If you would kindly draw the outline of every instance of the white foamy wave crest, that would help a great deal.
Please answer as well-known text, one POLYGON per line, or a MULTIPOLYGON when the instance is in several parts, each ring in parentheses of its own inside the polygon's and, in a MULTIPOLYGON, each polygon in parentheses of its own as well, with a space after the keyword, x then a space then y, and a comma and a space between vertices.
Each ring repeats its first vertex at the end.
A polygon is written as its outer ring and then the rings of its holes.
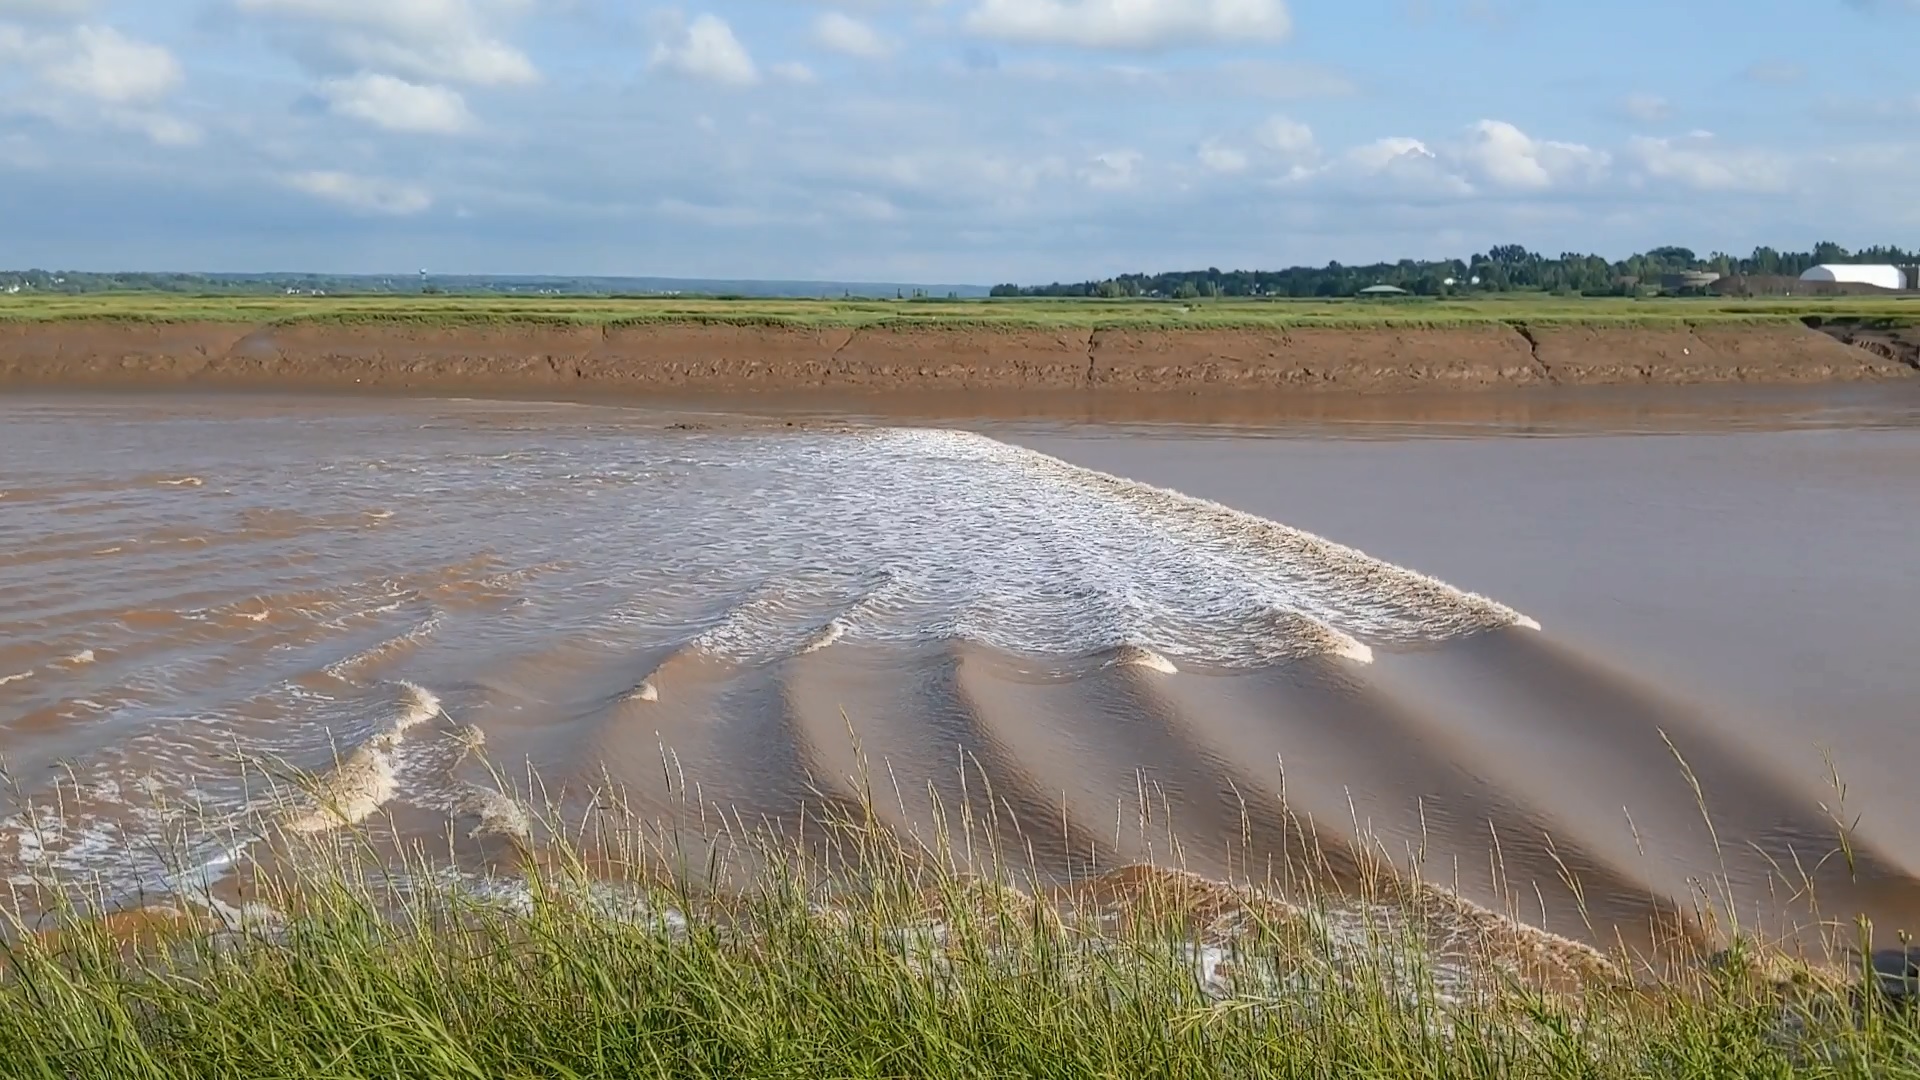
MULTIPOLYGON (((324 672, 335 678, 346 679, 361 668, 388 662, 412 650, 431 637, 441 627, 442 615, 435 610, 410 629, 364 650, 327 665, 324 672)), ((378 610, 382 615, 398 608, 394 606, 378 610)))
POLYGON ((675 477, 654 493, 635 538, 656 553, 644 577, 663 610, 753 580, 746 596, 682 641, 703 653, 742 663, 780 659, 846 641, 904 643, 960 639, 1023 655, 1093 655, 1136 644, 1176 664, 1244 668, 1325 655, 1367 663, 1374 647, 1438 642, 1506 626, 1537 626, 1513 609, 1305 532, 1207 501, 1093 471, 976 434, 920 429, 855 429, 780 435, 734 433, 705 439, 709 455, 728 464, 703 487, 675 477))
MULTIPOLYGON (((639 612, 630 628, 654 628, 676 646, 731 663, 771 663, 845 642, 900 644, 962 640, 1022 655, 1091 655, 1138 645, 1181 667, 1257 667, 1323 655, 1365 664, 1378 646, 1416 646, 1507 626, 1537 626, 1512 608, 1260 516, 1080 467, 967 431, 910 429, 841 429, 701 435, 708 456, 693 462, 671 457, 634 481, 648 502, 621 536, 644 563, 626 578, 639 612), (709 606, 716 594, 736 598, 718 611, 709 606)), ((670 455, 672 440, 644 451, 670 455)))
POLYGON ((1182 545, 1192 558, 1215 572, 1247 578, 1271 591, 1278 607, 1307 616, 1348 633, 1383 642, 1406 643, 1441 640, 1511 625, 1539 629, 1537 622, 1504 605, 1298 529, 1202 499, 1074 465, 1049 456, 967 432, 907 430, 887 431, 884 436, 927 445, 936 453, 1005 466, 1066 496, 1055 513, 1127 531, 1145 531, 1182 545))
POLYGON ((280 826, 290 833, 313 834, 362 823, 398 794, 399 783, 395 757, 406 733, 445 711, 437 695, 413 683, 401 683, 402 698, 397 712, 379 732, 351 752, 330 771, 317 779, 308 805, 283 817, 280 826))
POLYGON ((5 676, 0 676, 0 686, 23 681, 31 678, 36 674, 35 670, 29 670, 5 676))
POLYGON ((814 653, 832 645, 857 628, 863 618, 891 609, 898 583, 892 574, 864 575, 835 572, 805 572, 782 577, 758 590, 753 596, 728 608, 720 618, 686 643, 689 648, 722 659, 741 663, 761 662, 814 653), (822 612, 833 613, 823 620, 822 612))

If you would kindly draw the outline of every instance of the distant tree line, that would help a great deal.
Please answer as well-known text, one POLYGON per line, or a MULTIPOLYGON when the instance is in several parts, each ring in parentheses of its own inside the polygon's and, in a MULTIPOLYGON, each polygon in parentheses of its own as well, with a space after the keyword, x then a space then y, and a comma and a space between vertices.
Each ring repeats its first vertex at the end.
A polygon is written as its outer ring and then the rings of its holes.
POLYGON ((166 272, 95 272, 30 269, 15 271, 0 271, 0 291, 76 294, 103 292, 156 292, 201 295, 217 294, 254 295, 290 292, 421 292, 420 282, 406 278, 309 274, 209 274, 166 272))
POLYGON ((1129 274, 1103 280, 1035 286, 1004 284, 991 289, 995 297, 1065 297, 1198 299, 1212 297, 1343 297, 1374 285, 1393 285, 1424 296, 1470 293, 1533 291, 1588 295, 1632 295, 1646 285, 1658 285, 1664 275, 1703 270, 1726 276, 1797 276, 1815 265, 1839 262, 1885 263, 1908 266, 1920 264, 1920 252, 1879 245, 1854 252, 1828 241, 1806 252, 1785 252, 1762 246, 1743 258, 1718 252, 1702 256, 1685 247, 1661 247, 1612 262, 1593 254, 1563 253, 1556 257, 1528 250, 1520 245, 1501 245, 1465 260, 1411 261, 1354 266, 1332 262, 1323 267, 1297 267, 1267 271, 1210 269, 1152 274, 1129 274))
MULTIPOLYGON (((500 296, 519 295, 630 298, 662 297, 731 299, 820 298, 930 300, 935 292, 924 287, 892 284, 842 284, 819 282, 738 281, 594 276, 533 276, 270 273, 91 272, 32 270, 0 270, 0 293, 80 294, 106 292, 171 293, 193 295, 414 295, 500 296)), ((942 287, 940 293, 950 299, 981 297, 986 291, 976 286, 942 287)))

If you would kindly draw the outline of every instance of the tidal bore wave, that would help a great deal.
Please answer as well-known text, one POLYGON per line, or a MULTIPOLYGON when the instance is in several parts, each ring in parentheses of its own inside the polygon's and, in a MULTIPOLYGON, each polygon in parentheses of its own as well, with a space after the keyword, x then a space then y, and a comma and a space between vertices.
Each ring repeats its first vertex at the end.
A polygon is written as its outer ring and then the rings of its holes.
POLYGON ((1904 915, 1911 879, 1896 857, 1856 843, 1850 876, 1833 871, 1837 826, 1821 799, 1727 744, 1695 712, 1560 644, 1513 608, 1296 528, 970 433, 928 430, 540 426, 503 433, 366 422, 328 444, 346 455, 284 445, 284 426, 240 432, 217 454, 196 440, 143 467, 169 470, 137 498, 100 462, 43 462, 16 486, 58 493, 10 512, 9 537, 59 532, 59 512, 93 508, 89 545, 153 527, 245 543, 243 560, 230 543, 0 564, 0 615, 21 643, 0 651, 1 732, 20 791, 0 826, 0 865, 19 888, 53 873, 95 875, 122 890, 165 878, 137 854, 172 844, 200 868, 231 866, 232 839, 370 829, 480 864, 538 844, 543 807, 565 820, 618 792, 623 813, 688 825, 761 820, 790 827, 825 808, 861 806, 899 834, 924 840, 963 811, 1062 884, 1133 863, 1175 864, 1210 877, 1256 878, 1309 863, 1337 882, 1382 864, 1579 938, 1646 938, 1698 908, 1705 876, 1779 914, 1778 868, 1816 865, 1825 899, 1904 915), (262 784, 280 765, 309 775, 302 785, 262 784))

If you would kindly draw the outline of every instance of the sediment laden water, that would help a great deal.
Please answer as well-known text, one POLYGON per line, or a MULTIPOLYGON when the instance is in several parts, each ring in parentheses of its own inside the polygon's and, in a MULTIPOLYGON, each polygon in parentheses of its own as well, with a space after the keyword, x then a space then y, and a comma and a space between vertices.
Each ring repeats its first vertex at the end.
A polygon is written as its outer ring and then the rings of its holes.
MULTIPOLYGON (((720 422, 708 427, 582 408, 464 404, 301 411, 226 401, 199 413, 172 403, 9 405, 0 440, 0 730, 14 789, 0 827, 0 872, 22 889, 53 872, 126 896, 217 879, 268 830, 307 835, 385 822, 415 838, 456 837, 447 858, 483 858, 488 843, 531 832, 526 804, 590 801, 610 783, 644 816, 791 821, 809 805, 865 802, 902 834, 924 835, 941 808, 986 804, 1025 857, 1062 879, 1132 862, 1176 862, 1206 875, 1252 875, 1309 854, 1338 878, 1380 854, 1473 896, 1564 932, 1604 939, 1696 907, 1707 880, 1766 890, 1780 867, 1829 860, 1839 829, 1818 796, 1769 774, 1660 695, 1583 658, 1515 609, 1279 523, 962 431, 720 422), (1674 756, 1681 754, 1725 813, 1709 830, 1674 756), (1601 781, 1563 778, 1569 747, 1601 781)), ((1906 910, 1906 870, 1867 845, 1851 852, 1857 875, 1827 884, 1829 902, 1906 910)))

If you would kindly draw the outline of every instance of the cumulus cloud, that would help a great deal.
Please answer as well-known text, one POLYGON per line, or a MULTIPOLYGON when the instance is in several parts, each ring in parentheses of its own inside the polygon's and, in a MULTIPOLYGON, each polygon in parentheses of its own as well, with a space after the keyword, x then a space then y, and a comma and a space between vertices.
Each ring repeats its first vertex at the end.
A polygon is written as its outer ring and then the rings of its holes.
MULTIPOLYGON (((35 75, 44 89, 15 99, 18 108, 60 126, 79 130, 104 128, 138 133, 160 146, 177 147, 198 144, 202 134, 196 126, 160 111, 157 107, 185 78, 181 63, 164 47, 131 38, 111 27, 96 25, 39 28, 0 23, 0 73, 8 66, 35 75)), ((54 16, 79 7, 42 4, 35 11, 54 16)))
POLYGON ((1384 171, 1409 160, 1434 161, 1438 158, 1423 141, 1411 137, 1393 136, 1377 139, 1349 150, 1346 155, 1347 160, 1367 171, 1384 171))
POLYGON ((1202 143, 1198 155, 1202 166, 1215 173, 1232 174, 1248 171, 1257 164, 1277 168, 1284 174, 1290 175, 1307 168, 1318 160, 1320 153, 1315 134, 1309 126, 1285 116, 1275 115, 1258 124, 1250 131, 1243 133, 1238 142, 1215 138, 1202 143))
POLYGON ((1225 174, 1244 173, 1251 165, 1251 160, 1246 152, 1217 138, 1202 141, 1196 155, 1203 166, 1213 172, 1225 174))
POLYGON ((530 57, 502 37, 501 27, 527 5, 521 0, 229 0, 240 13, 301 28, 324 55, 350 67, 390 72, 425 80, 443 80, 478 85, 524 85, 538 81, 539 74, 530 57))
POLYGON ((1317 151, 1315 135, 1309 126, 1284 116, 1272 116, 1256 128, 1255 139, 1259 144, 1269 150, 1290 158, 1304 158, 1313 156, 1317 151))
POLYGON ((416 214, 431 208, 433 197, 424 187, 338 171, 320 170, 295 173, 284 177, 285 184, 295 191, 360 212, 399 216, 416 214))
POLYGON ((690 78, 731 86, 749 86, 759 82, 759 71, 750 54, 725 20, 710 14, 703 14, 656 45, 650 61, 652 67, 674 72, 690 78))
POLYGON ((1526 190, 1544 190, 1568 183, 1594 180, 1604 173, 1610 161, 1609 155, 1581 144, 1534 139, 1514 125, 1503 121, 1483 120, 1470 127, 1461 156, 1480 176, 1499 187, 1526 190))
POLYGON ((893 43, 867 23, 839 11, 829 11, 819 16, 814 25, 813 37, 822 47, 850 56, 869 59, 883 58, 893 51, 893 43))
POLYGON ((1787 187, 1789 163, 1782 157, 1762 151, 1728 146, 1707 132, 1695 132, 1683 138, 1633 138, 1626 154, 1638 168, 1640 178, 1705 191, 1778 191, 1787 187))
POLYGON ((83 26, 75 30, 70 38, 57 48, 66 55, 51 60, 42 71, 49 83, 104 102, 122 104, 152 101, 166 95, 181 82, 183 75, 179 62, 163 47, 131 39, 108 26, 83 26))
POLYGON ((390 75, 362 72, 350 77, 321 82, 320 91, 334 113, 359 120, 388 131, 421 134, 457 134, 471 130, 476 123, 461 94, 449 87, 417 84, 390 75))
POLYGON ((1321 168, 1296 170, 1288 179, 1295 182, 1316 181, 1323 185, 1336 185, 1344 192, 1379 192, 1402 198, 1429 199, 1439 197, 1455 199, 1474 195, 1475 189, 1445 151, 1419 139, 1405 136, 1388 136, 1352 147, 1321 168))
POLYGON ((1276 41, 1285 38, 1291 30, 1291 18, 1283 0, 980 0, 965 20, 966 29, 977 35, 1015 43, 1062 45, 1093 49, 1153 50, 1176 46, 1227 42, 1276 41))

